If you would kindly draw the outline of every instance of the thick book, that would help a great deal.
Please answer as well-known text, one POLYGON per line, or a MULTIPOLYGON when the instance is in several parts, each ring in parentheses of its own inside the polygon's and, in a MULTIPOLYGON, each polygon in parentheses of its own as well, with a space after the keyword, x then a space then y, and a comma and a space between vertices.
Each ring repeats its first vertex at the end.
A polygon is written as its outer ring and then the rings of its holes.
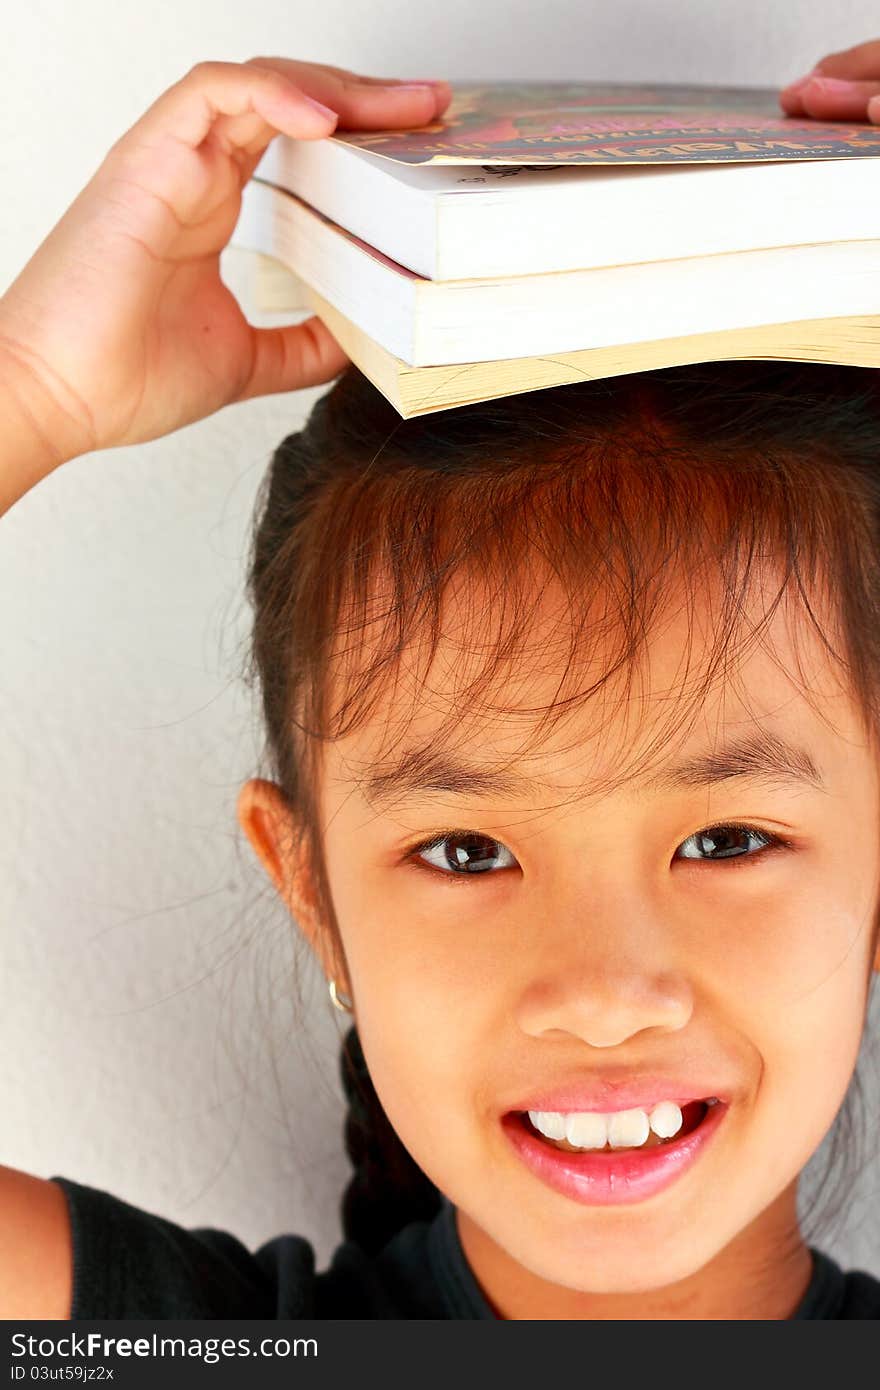
POLYGON ((318 142, 274 141, 246 189, 233 244, 263 253, 293 273, 273 305, 265 303, 268 278, 262 271, 263 309, 299 306, 320 314, 353 359, 405 416, 576 379, 721 357, 770 357, 879 366, 880 280, 880 127, 792 120, 779 114, 775 95, 746 89, 497 84, 458 88, 445 119, 414 131, 345 132, 318 142), (450 195, 450 205, 461 207, 459 243, 441 240, 438 219, 426 242, 392 190, 415 187, 409 176, 470 177, 477 171, 502 177, 503 194, 490 182, 450 195), (301 154, 323 163, 323 184, 310 190, 312 201, 264 176, 285 178, 284 160, 301 154), (425 268, 454 264, 495 268, 512 244, 520 248, 505 272, 442 278, 413 268, 418 247, 425 268), (383 163, 393 172, 366 186, 356 171, 383 163), (563 197, 580 198, 581 214, 562 217, 563 197))
POLYGON ((445 366, 413 367, 386 350, 276 258, 259 255, 250 257, 247 271, 238 265, 236 291, 251 312, 292 321, 312 313, 319 316, 354 363, 382 393, 404 419, 513 394, 614 375, 706 361, 754 359, 836 363, 864 367, 880 366, 880 315, 806 320, 577 351, 445 366))
POLYGON ((505 82, 456 86, 443 119, 414 131, 340 132, 320 141, 296 141, 280 135, 268 147, 255 176, 288 191, 404 267, 431 281, 503 277, 820 242, 874 239, 880 228, 880 163, 880 128, 866 124, 826 123, 783 116, 773 89, 505 82))
POLYGON ((803 245, 489 280, 436 281, 417 276, 283 190, 254 179, 246 187, 235 242, 279 259, 385 350, 412 367, 441 366, 627 345, 787 322, 880 314, 880 239, 803 245))

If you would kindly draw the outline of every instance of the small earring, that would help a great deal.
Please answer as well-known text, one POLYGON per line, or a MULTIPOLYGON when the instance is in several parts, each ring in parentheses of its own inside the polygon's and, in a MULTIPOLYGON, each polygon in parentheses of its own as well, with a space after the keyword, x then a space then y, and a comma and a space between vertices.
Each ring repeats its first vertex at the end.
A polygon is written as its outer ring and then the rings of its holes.
POLYGON ((328 986, 330 997, 335 1007, 341 1011, 353 1013, 353 1001, 337 991, 335 979, 330 981, 328 986))

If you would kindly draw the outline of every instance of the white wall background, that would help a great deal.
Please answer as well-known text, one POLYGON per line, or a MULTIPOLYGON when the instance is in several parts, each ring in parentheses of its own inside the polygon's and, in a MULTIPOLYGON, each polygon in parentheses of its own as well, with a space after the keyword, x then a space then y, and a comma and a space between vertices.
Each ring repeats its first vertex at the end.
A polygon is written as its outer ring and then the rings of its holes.
MULTIPOLYGON (((251 1246, 282 1231, 298 1230, 314 1241, 322 1268, 339 1239, 337 1199, 349 1170, 342 1147, 336 1018, 316 970, 307 971, 302 1023, 297 1021, 292 930, 242 839, 235 816, 236 788, 254 771, 260 738, 248 697, 237 681, 237 658, 248 624, 242 589, 247 530, 255 491, 275 444, 300 423, 323 388, 239 405, 163 440, 74 461, 31 492, 0 523, 0 1111, 0 1162, 45 1175, 64 1173, 190 1225, 211 1224, 235 1231, 251 1246)), ((400 77, 606 79, 781 84, 809 69, 821 55, 880 33, 877 5, 868 0, 542 0, 446 0, 440 5, 403 0, 251 0, 242 10, 201 0, 27 0, 4 23, 0 109, 0 292, 7 286, 125 128, 196 61, 278 54, 400 77)), ((826 1248, 842 1260, 880 1273, 880 1227, 872 1217, 880 1162, 855 1194, 852 1221, 826 1248)))

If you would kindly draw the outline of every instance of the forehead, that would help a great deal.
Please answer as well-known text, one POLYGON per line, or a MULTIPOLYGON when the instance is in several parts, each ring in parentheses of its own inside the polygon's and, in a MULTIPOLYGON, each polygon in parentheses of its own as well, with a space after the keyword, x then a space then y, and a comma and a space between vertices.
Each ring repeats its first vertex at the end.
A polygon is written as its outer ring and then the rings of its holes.
MULTIPOLYGON (((677 751, 762 727, 812 746, 818 764, 835 762, 842 740, 863 748, 866 735, 861 714, 846 686, 842 669, 810 620, 802 599, 792 586, 780 592, 781 572, 773 562, 756 565, 732 612, 719 575, 668 574, 648 612, 621 614, 608 588, 573 607, 564 585, 545 567, 513 585, 495 575, 454 575, 442 597, 437 634, 419 627, 381 683, 378 698, 364 724, 324 748, 324 771, 330 782, 361 785, 382 766, 398 766, 402 750, 447 750, 474 765, 527 764, 569 786, 608 785, 656 771, 677 751)), ((826 637, 836 643, 834 617, 817 592, 809 601, 826 637)), ((353 677, 351 645, 332 679, 338 693, 353 677)), ((355 665, 369 664, 378 642, 366 631, 355 665)))

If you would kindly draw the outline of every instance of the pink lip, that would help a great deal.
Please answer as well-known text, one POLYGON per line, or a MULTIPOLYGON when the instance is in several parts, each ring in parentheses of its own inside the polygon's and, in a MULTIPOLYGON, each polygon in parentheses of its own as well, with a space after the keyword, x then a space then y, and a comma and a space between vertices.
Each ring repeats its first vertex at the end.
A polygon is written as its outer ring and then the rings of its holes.
POLYGON ((502 1128, 520 1157, 532 1171, 550 1187, 580 1203, 588 1205, 605 1205, 635 1203, 644 1200, 667 1187, 691 1167, 713 1138, 729 1108, 726 1103, 709 1108, 700 1124, 681 1139, 644 1150, 567 1152, 544 1143, 529 1130, 527 1117, 510 1111, 501 1118, 502 1128))
POLYGON ((681 1106, 694 1101, 712 1098, 726 1100, 725 1096, 710 1079, 704 1083, 659 1077, 643 1076, 636 1080, 604 1081, 590 1084, 580 1083, 549 1090, 512 1104, 509 1110, 530 1111, 572 1112, 593 1111, 608 1113, 634 1108, 650 1109, 659 1101, 671 1101, 681 1106))

